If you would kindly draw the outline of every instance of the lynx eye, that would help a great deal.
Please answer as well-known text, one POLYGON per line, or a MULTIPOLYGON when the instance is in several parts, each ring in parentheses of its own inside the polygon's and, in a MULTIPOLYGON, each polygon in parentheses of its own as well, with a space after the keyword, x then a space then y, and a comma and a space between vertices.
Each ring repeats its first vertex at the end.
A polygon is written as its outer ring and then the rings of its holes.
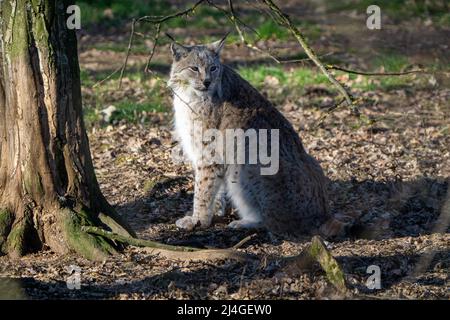
POLYGON ((215 66, 211 66, 210 71, 213 72, 217 70, 217 67, 215 66))
POLYGON ((198 67, 194 66, 190 66, 189 69, 195 72, 198 72, 199 71, 198 67))

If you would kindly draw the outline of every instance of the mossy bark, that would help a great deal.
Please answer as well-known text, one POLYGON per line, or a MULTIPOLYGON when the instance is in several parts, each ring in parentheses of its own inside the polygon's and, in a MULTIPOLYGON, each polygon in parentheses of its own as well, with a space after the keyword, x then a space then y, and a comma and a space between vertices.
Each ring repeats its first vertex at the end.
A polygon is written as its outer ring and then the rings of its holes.
POLYGON ((95 175, 83 120, 76 37, 74 31, 66 28, 66 11, 69 1, 35 0, 5 0, 0 2, 0 176, 0 213, 0 250, 15 257, 46 247, 61 253, 74 251, 90 259, 102 259, 115 250, 111 242, 100 237, 82 232, 82 226, 97 226, 125 235, 131 235, 132 231, 107 202, 100 190, 95 175))

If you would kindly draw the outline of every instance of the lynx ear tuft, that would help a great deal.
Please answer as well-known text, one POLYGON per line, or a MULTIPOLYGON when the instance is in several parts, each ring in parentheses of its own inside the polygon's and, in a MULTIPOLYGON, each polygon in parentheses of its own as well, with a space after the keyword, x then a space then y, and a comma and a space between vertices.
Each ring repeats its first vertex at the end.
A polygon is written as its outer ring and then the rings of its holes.
POLYGON ((187 47, 185 47, 182 45, 175 42, 173 42, 170 47, 174 60, 177 61, 184 57, 188 54, 189 50, 187 47))
POLYGON ((227 37, 229 34, 228 32, 222 39, 206 45, 207 48, 215 53, 215 54, 220 55, 220 53, 223 47, 227 37))

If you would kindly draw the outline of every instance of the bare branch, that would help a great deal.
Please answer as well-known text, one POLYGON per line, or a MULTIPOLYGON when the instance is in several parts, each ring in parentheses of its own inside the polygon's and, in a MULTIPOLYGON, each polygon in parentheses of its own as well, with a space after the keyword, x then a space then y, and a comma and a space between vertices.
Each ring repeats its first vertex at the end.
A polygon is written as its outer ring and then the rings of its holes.
POLYGON ((155 34, 153 46, 150 53, 145 67, 144 72, 150 72, 150 71, 149 67, 154 55, 158 41, 161 29, 161 23, 158 23, 156 27, 156 34, 155 34))
POLYGON ((199 0, 192 6, 182 11, 176 12, 172 14, 165 16, 144 16, 138 19, 137 21, 142 22, 140 21, 149 22, 155 24, 161 24, 167 21, 181 16, 186 15, 186 16, 195 11, 196 8, 204 2, 207 0, 199 0))
POLYGON ((357 71, 333 65, 328 65, 325 67, 329 70, 337 70, 352 74, 362 75, 369 76, 399 76, 418 73, 427 73, 427 71, 422 69, 406 71, 402 72, 371 72, 357 71))
POLYGON ((351 95, 339 81, 337 81, 331 73, 327 69, 314 52, 312 48, 308 44, 306 40, 298 28, 294 24, 288 15, 281 11, 281 9, 271 0, 262 0, 272 11, 279 18, 282 25, 288 28, 294 36, 305 51, 308 56, 318 67, 327 78, 337 89, 345 99, 348 106, 351 107, 353 112, 359 114, 353 102, 353 99, 351 95))
POLYGON ((106 77, 103 79, 95 83, 92 87, 94 88, 102 84, 106 81, 108 80, 114 75, 118 72, 122 70, 123 66, 123 65, 119 67, 106 77))
POLYGON ((122 80, 128 61, 129 56, 130 54, 134 36, 135 31, 135 27, 136 21, 134 18, 132 21, 131 27, 131 31, 128 45, 125 59, 121 69, 119 80, 119 89, 121 88, 122 80))
POLYGON ((207 0, 208 4, 209 4, 220 11, 227 16, 227 17, 233 24, 235 28, 238 33, 241 43, 250 49, 258 52, 268 57, 274 61, 279 64, 295 63, 302 62, 309 60, 309 58, 305 59, 282 60, 274 55, 269 51, 264 50, 253 44, 247 40, 243 31, 239 25, 242 25, 251 30, 259 36, 258 32, 252 28, 246 25, 242 20, 238 18, 235 12, 233 2, 232 0, 228 0, 229 12, 218 6, 211 1, 207 0))

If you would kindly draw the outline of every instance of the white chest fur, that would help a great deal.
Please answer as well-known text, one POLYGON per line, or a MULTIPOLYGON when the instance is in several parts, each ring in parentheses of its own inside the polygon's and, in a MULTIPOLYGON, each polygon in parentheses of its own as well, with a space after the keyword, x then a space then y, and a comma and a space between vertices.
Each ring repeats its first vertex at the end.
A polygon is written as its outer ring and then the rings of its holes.
POLYGON ((175 122, 175 131, 178 138, 182 146, 184 153, 194 166, 197 162, 198 156, 195 151, 194 146, 193 139, 195 116, 189 105, 193 102, 191 97, 183 92, 177 92, 174 96, 174 106, 175 116, 174 114, 175 122))

